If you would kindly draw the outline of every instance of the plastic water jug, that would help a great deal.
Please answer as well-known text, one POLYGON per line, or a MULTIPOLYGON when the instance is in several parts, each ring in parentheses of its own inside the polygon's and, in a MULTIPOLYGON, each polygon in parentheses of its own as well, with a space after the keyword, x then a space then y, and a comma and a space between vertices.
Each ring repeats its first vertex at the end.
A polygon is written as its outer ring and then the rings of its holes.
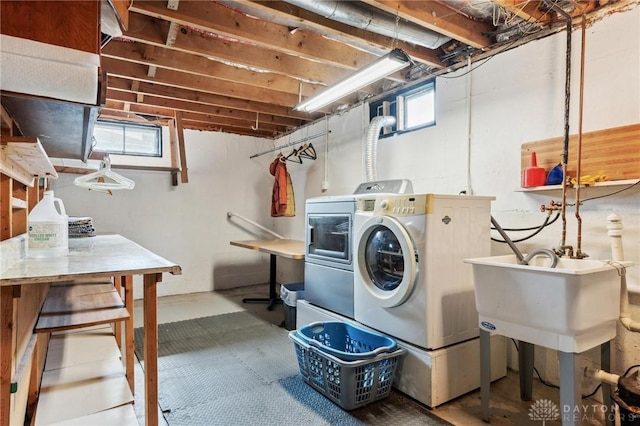
POLYGON ((64 256, 68 254, 68 217, 66 214, 62 200, 55 198, 53 191, 45 191, 43 198, 33 209, 28 216, 28 235, 29 239, 28 250, 29 257, 34 257, 39 258, 64 256))

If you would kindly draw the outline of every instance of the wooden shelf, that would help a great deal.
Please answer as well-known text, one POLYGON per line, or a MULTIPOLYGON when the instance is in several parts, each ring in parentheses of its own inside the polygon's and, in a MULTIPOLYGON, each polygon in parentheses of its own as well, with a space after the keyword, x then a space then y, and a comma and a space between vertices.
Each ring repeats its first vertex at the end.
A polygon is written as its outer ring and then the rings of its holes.
POLYGON ((11 202, 12 209, 26 209, 27 207, 27 201, 14 197, 12 197, 11 202))
MULTIPOLYGON (((581 185, 581 190, 591 190, 595 188, 604 188, 609 187, 613 188, 633 185, 639 182, 639 179, 630 179, 626 180, 622 180, 599 182, 587 185, 581 185)), ((515 192, 526 192, 539 193, 556 192, 561 193, 562 189, 562 185, 549 185, 547 186, 541 186, 525 188, 517 188, 515 192)), ((575 190, 575 186, 568 187, 570 195, 573 195, 575 190)))
POLYGON ((69 285, 55 285, 51 286, 34 330, 37 333, 72 329, 125 320, 131 318, 120 296, 112 283, 91 282, 86 284, 82 283, 77 283, 69 285))
POLYGON ((44 177, 57 178, 58 174, 48 157, 40 142, 37 138, 11 137, 4 137, 0 143, 0 172, 27 186, 34 187, 34 177, 44 177))

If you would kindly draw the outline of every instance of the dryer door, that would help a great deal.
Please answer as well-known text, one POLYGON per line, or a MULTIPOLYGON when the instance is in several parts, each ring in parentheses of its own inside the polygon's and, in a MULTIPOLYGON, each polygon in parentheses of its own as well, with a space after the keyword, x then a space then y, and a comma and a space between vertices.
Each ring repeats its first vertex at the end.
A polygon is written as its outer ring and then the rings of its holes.
POLYGON ((377 216, 369 219, 361 226, 357 242, 358 270, 363 285, 381 307, 393 307, 402 304, 408 297, 416 284, 418 273, 418 253, 410 236, 404 227, 394 218, 386 216, 377 216))

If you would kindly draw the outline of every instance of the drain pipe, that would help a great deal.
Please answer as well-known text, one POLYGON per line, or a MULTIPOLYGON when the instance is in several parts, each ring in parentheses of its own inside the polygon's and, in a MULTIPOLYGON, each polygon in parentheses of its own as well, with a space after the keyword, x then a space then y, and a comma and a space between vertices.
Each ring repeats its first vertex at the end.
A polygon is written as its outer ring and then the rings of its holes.
POLYGON ((365 178, 365 182, 371 182, 376 180, 377 147, 380 131, 383 127, 393 125, 397 122, 394 116, 376 116, 371 121, 368 130, 365 143, 365 170, 366 174, 365 178))
MULTIPOLYGON (((640 322, 634 321, 631 317, 629 306, 629 299, 626 280, 626 267, 618 268, 621 280, 620 295, 620 312, 619 316, 620 322, 626 329, 632 332, 640 332, 640 322)), ((624 255, 622 241, 622 225, 621 218, 617 213, 612 213, 607 218, 607 233, 610 238, 611 249, 612 253, 612 261, 617 262, 624 260, 624 255)))
POLYGON ((609 373, 603 370, 597 369, 592 369, 585 366, 584 376, 595 379, 604 383, 611 384, 609 385, 617 386, 621 376, 615 374, 609 373))

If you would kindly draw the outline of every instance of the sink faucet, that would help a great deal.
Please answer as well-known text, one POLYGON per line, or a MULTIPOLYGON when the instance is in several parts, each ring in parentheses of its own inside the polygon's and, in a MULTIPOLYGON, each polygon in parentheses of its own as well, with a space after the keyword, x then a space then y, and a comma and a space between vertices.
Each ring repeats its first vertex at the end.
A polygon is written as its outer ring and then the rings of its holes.
POLYGON ((564 245, 558 247, 554 249, 556 255, 561 256, 568 255, 568 257, 573 258, 573 247, 570 245, 564 245))

